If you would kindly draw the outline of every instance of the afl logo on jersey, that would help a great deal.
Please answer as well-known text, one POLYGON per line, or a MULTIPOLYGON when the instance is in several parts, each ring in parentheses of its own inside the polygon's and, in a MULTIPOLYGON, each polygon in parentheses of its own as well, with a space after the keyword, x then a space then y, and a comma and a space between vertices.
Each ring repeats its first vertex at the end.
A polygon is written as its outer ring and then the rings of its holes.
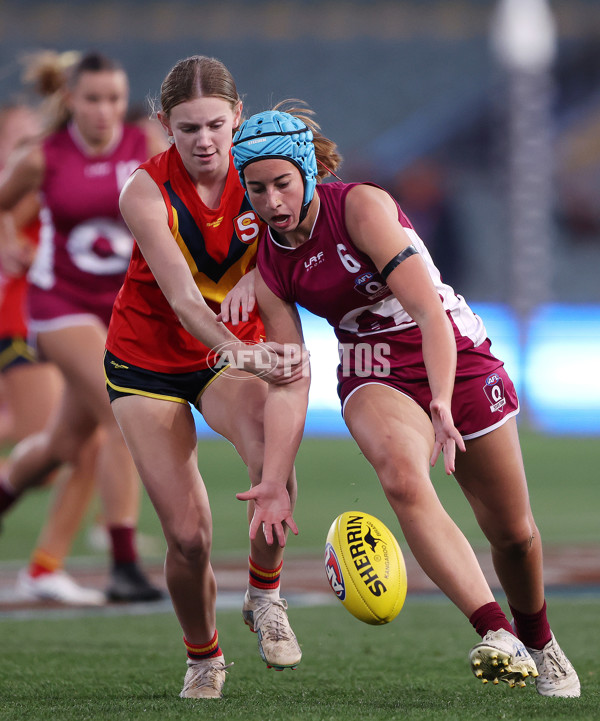
POLYGON ((390 294, 389 288, 388 287, 379 276, 371 272, 366 272, 356 278, 354 284, 357 291, 366 296, 371 300, 390 294))
POLYGON ((249 245, 257 238, 260 230, 260 222, 257 215, 254 211, 247 211, 234 218, 234 226, 237 237, 241 242, 249 245))
POLYGON ((490 408, 491 412, 503 412, 503 408, 506 403, 503 380, 497 373, 493 373, 486 378, 485 384, 483 389, 490 403, 490 408))

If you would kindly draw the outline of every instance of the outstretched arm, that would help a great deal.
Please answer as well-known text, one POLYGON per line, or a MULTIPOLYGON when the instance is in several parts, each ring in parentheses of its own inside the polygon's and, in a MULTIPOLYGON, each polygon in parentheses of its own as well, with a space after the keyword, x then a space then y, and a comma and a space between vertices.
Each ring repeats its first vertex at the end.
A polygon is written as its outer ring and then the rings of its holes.
POLYGON ((257 271, 256 276, 256 293, 267 336, 267 344, 272 341, 282 344, 283 358, 296 362, 300 359, 303 373, 296 373, 293 381, 283 384, 270 383, 264 413, 265 448, 261 483, 244 493, 237 494, 238 500, 255 500, 255 511, 250 526, 250 538, 254 538, 262 526, 267 543, 272 544, 276 539, 280 546, 285 546, 285 525, 297 535, 298 530, 292 516, 291 503, 286 487, 303 434, 310 382, 308 356, 304 348, 300 320, 295 306, 286 303, 270 292, 257 271))

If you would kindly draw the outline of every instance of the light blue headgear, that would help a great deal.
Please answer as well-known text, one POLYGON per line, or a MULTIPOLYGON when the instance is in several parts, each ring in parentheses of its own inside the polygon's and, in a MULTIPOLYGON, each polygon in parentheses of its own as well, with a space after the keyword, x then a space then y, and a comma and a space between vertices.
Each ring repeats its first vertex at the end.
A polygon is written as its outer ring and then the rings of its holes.
POLYGON ((296 165, 300 171, 304 182, 304 197, 301 217, 305 216, 309 204, 313 197, 317 180, 317 166, 312 131, 300 120, 289 113, 277 111, 265 111, 253 115, 241 125, 233 140, 232 153, 235 166, 239 174, 242 185, 246 187, 244 176, 244 169, 254 161, 275 158, 288 160, 296 165))

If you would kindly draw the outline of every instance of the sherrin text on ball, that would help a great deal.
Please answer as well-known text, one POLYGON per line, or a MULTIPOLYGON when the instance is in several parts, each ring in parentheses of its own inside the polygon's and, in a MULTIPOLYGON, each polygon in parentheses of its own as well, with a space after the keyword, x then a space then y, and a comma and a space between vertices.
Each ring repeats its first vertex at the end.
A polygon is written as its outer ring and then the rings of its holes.
POLYGON ((367 513, 353 511, 341 513, 334 521, 327 536, 325 555, 325 569, 330 586, 338 598, 351 614, 365 623, 379 625, 390 622, 398 615, 405 601, 407 586, 406 569, 402 552, 396 539, 389 529, 378 519, 367 513))

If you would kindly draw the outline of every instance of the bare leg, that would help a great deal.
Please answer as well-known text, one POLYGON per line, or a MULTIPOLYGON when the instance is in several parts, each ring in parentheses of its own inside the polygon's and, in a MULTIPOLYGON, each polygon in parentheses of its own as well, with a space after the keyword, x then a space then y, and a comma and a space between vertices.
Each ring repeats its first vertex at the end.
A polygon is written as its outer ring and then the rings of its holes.
POLYGON ((544 603, 542 546, 541 539, 532 514, 518 436, 516 421, 513 417, 503 425, 490 433, 467 442, 467 452, 457 456, 455 475, 473 509, 479 524, 490 543, 494 567, 510 604, 524 613, 537 613, 544 603))
POLYGON ((86 324, 38 334, 38 346, 43 357, 52 361, 61 370, 64 381, 64 390, 58 411, 43 431, 27 438, 14 449, 8 464, 8 483, 17 494, 44 481, 48 473, 65 463, 76 464, 85 445, 96 431, 101 432, 94 473, 103 504, 103 515, 110 532, 113 563, 108 594, 110 599, 124 601, 149 601, 161 597, 160 591, 152 586, 138 567, 137 550, 135 546, 135 528, 137 523, 140 486, 133 462, 109 403, 102 364, 106 331, 100 324, 86 324))
POLYGON ((40 351, 60 367, 67 384, 67 392, 76 410, 62 416, 61 423, 56 425, 47 445, 58 448, 59 460, 73 460, 92 430, 100 426, 103 432, 98 454, 96 473, 98 487, 103 504, 105 520, 108 525, 136 525, 139 508, 139 483, 132 460, 112 412, 106 391, 102 360, 106 335, 105 329, 95 325, 81 325, 41 334, 38 340, 40 351), (80 426, 88 430, 84 441, 81 437, 80 426))
MULTIPOLYGON (((228 375, 222 374, 208 387, 201 399, 201 410, 205 419, 211 428, 232 442, 248 469, 251 485, 255 485, 261 482, 264 447, 263 414, 267 391, 267 384, 258 378, 247 373, 230 369, 228 375)), ((250 555, 254 562, 266 569, 275 569, 281 562, 285 551, 276 543, 268 545, 261 530, 250 544, 250 555)), ((293 511, 297 495, 297 486, 295 472, 293 470, 287 485, 293 511)), ((254 512, 254 502, 249 502, 248 507, 248 519, 251 520, 254 512)))
POLYGON ((19 494, 45 482, 48 474, 64 463, 76 463, 81 449, 92 435, 95 428, 95 423, 86 412, 82 410, 74 395, 65 388, 58 410, 44 429, 25 438, 17 444, 10 455, 8 463, 8 475, 11 486, 19 494))
POLYGON ((359 388, 347 402, 345 412, 346 423, 365 456, 374 467, 387 497, 399 521, 406 540, 421 568, 467 617, 483 605, 494 601, 493 595, 479 566, 473 551, 462 533, 441 505, 429 477, 429 463, 434 437, 430 420, 418 405, 402 394, 386 386, 370 384, 359 388))
POLYGON ((60 373, 51 363, 33 363, 31 364, 21 364, 7 370, 5 377, 6 401, 11 411, 13 422, 10 439, 14 444, 43 429, 56 411, 63 387, 63 383, 60 373))
POLYGON ((44 525, 37 540, 36 549, 43 552, 63 565, 65 559, 69 553, 74 539, 80 527, 95 490, 95 479, 94 475, 99 438, 93 435, 79 455, 78 461, 74 468, 68 472, 66 476, 57 480, 52 503, 44 525))
POLYGON ((216 583, 210 560, 212 537, 212 521, 207 493, 197 466, 197 443, 195 426, 189 405, 139 396, 126 396, 113 402, 112 407, 143 482, 160 520, 167 543, 165 570, 167 583, 175 611, 187 640, 196 644, 205 643, 212 638, 216 625, 216 583))

